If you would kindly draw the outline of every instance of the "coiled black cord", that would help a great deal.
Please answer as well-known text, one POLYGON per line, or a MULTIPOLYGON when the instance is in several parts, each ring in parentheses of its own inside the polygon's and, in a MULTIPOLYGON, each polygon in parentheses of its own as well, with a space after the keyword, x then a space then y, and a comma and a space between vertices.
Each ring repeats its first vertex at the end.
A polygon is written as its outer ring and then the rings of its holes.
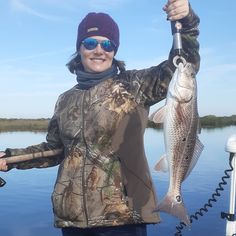
POLYGON ((6 184, 5 180, 0 177, 0 187, 2 187, 6 184))
MULTIPOLYGON (((208 209, 212 207, 213 206, 212 203, 217 201, 216 197, 218 197, 220 196, 220 192, 224 190, 223 185, 225 185, 227 184, 226 179, 230 178, 230 177, 229 173, 232 172, 233 169, 232 162, 234 154, 232 153, 230 153, 229 162, 230 169, 228 169, 224 171, 225 175, 221 178, 222 180, 218 185, 218 186, 213 194, 206 204, 195 213, 190 216, 190 222, 192 225, 193 219, 198 220, 199 215, 200 216, 203 216, 204 212, 208 212, 208 209)), ((176 227, 176 231, 175 236, 182 236, 181 230, 182 231, 187 225, 183 222, 179 222, 181 223, 177 226, 176 227)))

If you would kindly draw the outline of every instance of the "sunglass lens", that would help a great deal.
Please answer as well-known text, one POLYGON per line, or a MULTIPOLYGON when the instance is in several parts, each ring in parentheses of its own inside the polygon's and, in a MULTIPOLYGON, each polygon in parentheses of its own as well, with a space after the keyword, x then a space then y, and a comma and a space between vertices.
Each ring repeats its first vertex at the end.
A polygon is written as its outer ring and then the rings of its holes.
POLYGON ((114 46, 110 40, 105 40, 103 41, 102 41, 101 45, 104 50, 108 52, 110 52, 114 50, 114 46))
POLYGON ((98 41, 96 39, 90 38, 88 38, 84 40, 83 43, 84 47, 89 50, 92 50, 96 48, 98 44, 98 41))
POLYGON ((97 40, 93 38, 87 38, 82 42, 84 46, 87 50, 92 50, 96 48, 99 43, 103 49, 104 50, 107 52, 111 52, 115 50, 116 46, 115 45, 112 41, 108 40, 104 40, 100 42, 97 40))

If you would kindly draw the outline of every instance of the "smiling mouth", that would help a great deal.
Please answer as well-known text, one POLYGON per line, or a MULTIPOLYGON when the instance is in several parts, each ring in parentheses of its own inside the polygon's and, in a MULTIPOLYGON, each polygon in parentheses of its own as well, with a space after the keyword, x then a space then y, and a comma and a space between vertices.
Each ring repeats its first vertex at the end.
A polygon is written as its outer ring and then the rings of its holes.
POLYGON ((91 58, 92 61, 104 62, 105 60, 106 59, 98 58, 91 58))

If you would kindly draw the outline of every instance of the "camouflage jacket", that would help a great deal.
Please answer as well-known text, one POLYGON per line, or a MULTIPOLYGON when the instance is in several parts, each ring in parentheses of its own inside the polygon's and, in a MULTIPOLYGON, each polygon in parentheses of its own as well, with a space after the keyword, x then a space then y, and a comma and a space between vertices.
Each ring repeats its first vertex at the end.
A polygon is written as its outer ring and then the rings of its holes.
MULTIPOLYGON (((47 142, 21 149, 6 149, 7 155, 17 155, 60 148, 64 150, 63 154, 49 158, 44 158, 19 164, 15 167, 21 169, 36 167, 47 167, 59 164, 58 174, 52 197, 53 207, 56 227, 83 227, 106 226, 141 223, 159 223, 159 215, 152 212, 156 207, 157 201, 144 150, 143 137, 148 117, 149 107, 166 97, 167 88, 175 68, 172 63, 173 51, 171 49, 169 59, 158 65, 144 70, 127 70, 114 77, 110 78, 87 90, 81 90, 76 86, 62 94, 57 101, 54 115, 49 124, 47 138, 47 142)), ((196 66, 197 71, 199 67, 199 45, 197 41, 199 18, 191 11, 188 17, 183 19, 182 39, 185 58, 196 66)))

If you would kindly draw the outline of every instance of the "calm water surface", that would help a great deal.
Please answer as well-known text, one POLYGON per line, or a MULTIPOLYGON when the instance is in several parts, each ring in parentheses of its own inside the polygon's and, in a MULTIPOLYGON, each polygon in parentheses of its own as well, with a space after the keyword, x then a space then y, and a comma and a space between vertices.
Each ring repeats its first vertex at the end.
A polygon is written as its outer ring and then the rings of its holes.
MULTIPOLYGON (((24 170, 12 170, 7 173, 0 172, 0 176, 7 180, 7 185, 0 189, 0 236, 61 236, 60 230, 53 227, 53 216, 50 198, 57 172, 57 167, 52 168, 24 170)), ((224 151, 225 144, 229 136, 236 133, 236 126, 222 129, 215 129, 211 130, 203 129, 200 138, 205 147, 203 152, 196 166, 191 174, 183 184, 182 189, 184 201, 187 209, 190 215, 203 206, 211 196, 224 174, 224 170, 229 168, 228 161, 230 156, 224 151)), ((224 186, 224 190, 221 194, 216 203, 213 203, 213 207, 198 220, 194 220, 190 229, 183 229, 182 234, 194 236, 204 235, 225 236, 225 229, 226 221, 220 218, 220 213, 223 211, 227 212, 229 207, 229 187, 230 181, 228 180, 228 184, 224 186)), ((164 152, 163 133, 152 129, 147 129, 145 135, 145 141, 146 153, 159 200, 165 195, 168 185, 168 174, 158 173, 153 170, 154 165, 164 152)), ((36 144, 45 140, 45 133, 19 132, 11 133, 0 133, 0 151, 8 147, 24 147, 32 144, 36 144)), ((164 213, 161 213, 162 222, 157 225, 152 225, 148 227, 148 236, 161 235, 161 236, 174 235, 176 231, 175 227, 180 223, 177 219, 164 213)))

